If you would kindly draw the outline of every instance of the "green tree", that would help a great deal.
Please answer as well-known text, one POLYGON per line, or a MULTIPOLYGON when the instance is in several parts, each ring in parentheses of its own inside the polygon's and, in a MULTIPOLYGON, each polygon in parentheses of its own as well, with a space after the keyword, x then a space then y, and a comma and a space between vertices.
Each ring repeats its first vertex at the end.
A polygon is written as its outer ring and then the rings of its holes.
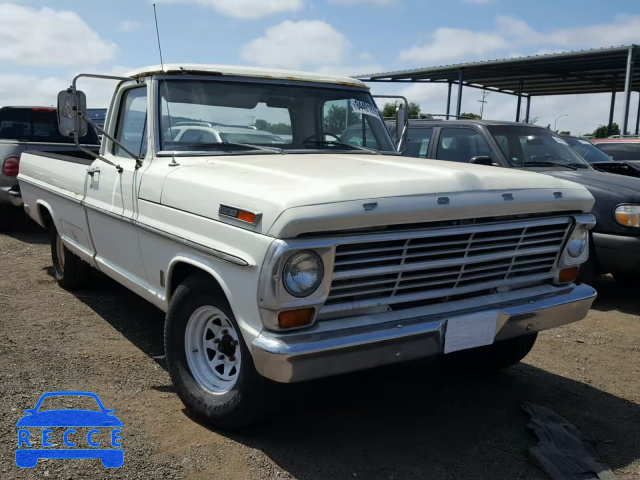
POLYGON ((272 124, 267 121, 263 119, 257 119, 253 125, 259 130, 266 131, 275 134, 291 134, 291 125, 283 123, 278 123, 272 124))
MULTIPOLYGON (((398 101, 394 102, 385 104, 381 112, 382 117, 387 118, 391 118, 395 117, 399 103, 398 101)), ((419 104, 414 102, 410 102, 408 106, 408 118, 413 119, 419 119, 421 111, 419 104)))
POLYGON ((460 118, 463 119, 481 119, 480 115, 473 113, 461 113, 460 118))
POLYGON ((325 132, 340 134, 350 125, 356 123, 360 123, 362 118, 360 114, 356 114, 349 108, 349 113, 348 124, 346 117, 346 107, 335 105, 331 105, 328 112, 325 115, 323 124, 325 132))
MULTIPOLYGON (((609 132, 608 125, 600 125, 592 134, 594 138, 605 138, 609 136, 609 132)), ((617 123, 613 123, 612 126, 611 135, 620 135, 620 128, 617 123)))

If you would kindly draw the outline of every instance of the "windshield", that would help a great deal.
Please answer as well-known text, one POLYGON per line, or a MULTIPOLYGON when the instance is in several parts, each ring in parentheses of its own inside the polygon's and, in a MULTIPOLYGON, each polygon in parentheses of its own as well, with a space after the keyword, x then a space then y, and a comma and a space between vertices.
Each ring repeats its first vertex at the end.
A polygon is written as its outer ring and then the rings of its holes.
POLYGON ((615 160, 625 161, 629 160, 640 160, 640 142, 633 142, 623 143, 614 142, 610 143, 600 143, 596 146, 615 160))
POLYGON ((573 170, 578 169, 590 169, 589 164, 563 139, 545 128, 509 125, 488 126, 488 128, 512 167, 517 168, 561 168, 573 170))
POLYGON ((394 152, 392 142, 369 92, 363 89, 287 85, 282 83, 250 82, 233 82, 210 80, 160 80, 160 98, 161 128, 160 149, 170 151, 198 151, 256 153, 250 147, 277 147, 261 151, 294 151, 302 153, 317 153, 321 151, 347 151, 355 153, 367 153, 363 148, 394 152))
POLYGON ((563 137, 564 140, 571 146, 586 160, 591 163, 600 162, 611 162, 612 158, 601 150, 586 140, 575 137, 563 137))

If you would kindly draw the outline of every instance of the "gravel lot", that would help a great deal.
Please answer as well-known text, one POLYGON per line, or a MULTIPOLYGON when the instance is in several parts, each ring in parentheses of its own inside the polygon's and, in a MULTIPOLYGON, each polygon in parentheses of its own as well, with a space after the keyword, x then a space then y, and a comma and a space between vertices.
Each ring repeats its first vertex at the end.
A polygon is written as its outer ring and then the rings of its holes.
POLYGON ((269 422, 237 434, 218 433, 190 419, 173 390, 163 363, 163 313, 114 282, 97 274, 91 287, 73 295, 59 288, 52 277, 48 235, 32 224, 0 238, 0 478, 71 478, 306 479, 546 479, 546 475, 529 461, 527 450, 537 442, 526 426, 528 418, 519 406, 527 400, 553 409, 578 427, 603 461, 609 465, 620 479, 640 479, 640 301, 637 288, 631 290, 606 277, 596 284, 600 295, 587 320, 541 334, 535 348, 523 363, 495 376, 471 378, 454 375, 439 363, 402 366, 287 387, 286 404, 269 422), (42 392, 54 390, 84 390, 96 392, 124 423, 122 438, 126 462, 120 470, 105 470, 98 460, 41 460, 33 470, 19 470, 13 462, 17 438, 16 423, 25 408, 32 408, 42 392))

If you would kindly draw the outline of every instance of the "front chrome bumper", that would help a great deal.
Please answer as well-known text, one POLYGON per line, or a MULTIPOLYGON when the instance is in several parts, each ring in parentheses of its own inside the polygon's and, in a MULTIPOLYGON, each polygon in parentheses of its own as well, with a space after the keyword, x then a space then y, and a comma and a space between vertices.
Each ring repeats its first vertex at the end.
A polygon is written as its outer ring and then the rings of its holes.
POLYGON ((326 327, 337 320, 325 321, 323 331, 300 331, 287 334, 264 331, 252 342, 251 348, 256 368, 261 375, 278 382, 289 383, 325 377, 416 359, 440 355, 444 351, 447 321, 455 317, 486 310, 499 310, 495 341, 502 340, 556 327, 583 319, 587 314, 596 296, 596 292, 591 286, 570 284, 560 287, 548 287, 544 293, 497 304, 464 308, 453 312, 422 315, 375 324, 362 322, 358 325, 331 330, 326 327))

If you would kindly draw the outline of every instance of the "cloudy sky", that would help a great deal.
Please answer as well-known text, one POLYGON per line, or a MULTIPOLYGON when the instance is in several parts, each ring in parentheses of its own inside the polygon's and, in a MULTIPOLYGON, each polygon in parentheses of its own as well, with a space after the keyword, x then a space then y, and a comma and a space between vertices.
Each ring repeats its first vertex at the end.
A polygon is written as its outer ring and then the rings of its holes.
MULTIPOLYGON (((349 75, 571 50, 640 43, 640 9, 637 0, 564 0, 525 2, 508 0, 240 0, 156 0, 165 63, 193 62, 280 67, 349 75)), ((32 104, 52 105, 57 91, 67 86, 75 72, 120 73, 142 66, 159 63, 151 0, 16 0, 0 3, 0 105, 32 104)), ((558 123, 558 128, 586 134, 607 121, 610 95, 598 95, 534 98, 531 112, 543 126, 566 114, 558 123)), ((441 86, 415 85, 394 91, 395 85, 375 85, 374 93, 400 93, 421 104, 423 112, 441 113, 445 111, 446 91, 441 86)), ((510 96, 493 93, 487 99, 484 118, 515 119, 515 100, 510 96)), ((108 82, 85 81, 82 87, 87 93, 90 106, 106 106, 112 87, 108 82)), ((467 89, 463 97, 463 111, 479 112, 482 91, 467 89)), ((639 94, 633 93, 631 115, 635 119, 639 94)), ((620 122, 622 95, 618 95, 616 120, 620 122)))

